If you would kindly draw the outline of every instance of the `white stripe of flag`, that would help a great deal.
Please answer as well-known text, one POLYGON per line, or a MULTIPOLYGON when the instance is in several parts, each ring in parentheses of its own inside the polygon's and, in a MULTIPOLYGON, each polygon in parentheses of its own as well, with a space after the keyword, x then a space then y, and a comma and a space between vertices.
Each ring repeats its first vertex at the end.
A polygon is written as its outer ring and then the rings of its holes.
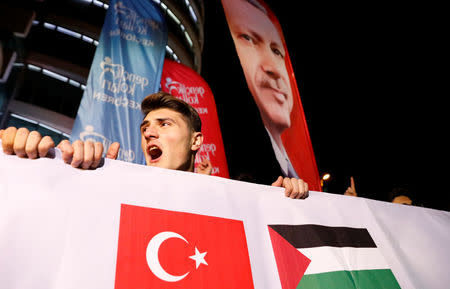
POLYGON ((309 258, 311 262, 306 271, 305 274, 313 274, 338 271, 368 270, 379 269, 390 269, 384 257, 380 253, 378 248, 365 248, 343 247, 336 247, 322 246, 324 247, 307 248, 297 249, 303 254, 309 258))

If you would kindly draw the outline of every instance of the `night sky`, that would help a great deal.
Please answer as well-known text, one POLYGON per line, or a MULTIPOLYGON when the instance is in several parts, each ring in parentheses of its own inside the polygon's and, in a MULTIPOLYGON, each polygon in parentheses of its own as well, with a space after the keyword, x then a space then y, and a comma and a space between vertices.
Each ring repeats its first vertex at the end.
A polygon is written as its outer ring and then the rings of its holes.
MULTIPOLYGON (((292 1, 266 1, 275 13, 281 23, 296 77, 320 174, 330 173, 332 178, 326 185, 326 191, 342 194, 350 184, 350 176, 354 176, 358 196, 387 201, 389 192, 395 187, 407 188, 414 204, 431 208, 450 210, 449 202, 443 200, 448 190, 444 177, 445 165, 441 139, 446 131, 438 127, 445 121, 438 111, 444 108, 443 93, 436 89, 439 79, 438 68, 440 40, 439 27, 422 7, 378 2, 371 3, 343 4, 339 2, 332 4, 296 2, 295 8, 287 7, 292 1)), ((215 96, 227 156, 232 175, 240 169, 231 158, 245 158, 244 146, 239 145, 241 119, 235 116, 236 102, 259 122, 258 112, 233 94, 233 88, 246 87, 245 80, 235 77, 233 83, 223 84, 223 79, 232 75, 243 75, 227 28, 220 1, 205 1, 205 44, 203 52, 202 75, 209 84, 215 96), (220 78, 215 72, 221 70, 220 78)))

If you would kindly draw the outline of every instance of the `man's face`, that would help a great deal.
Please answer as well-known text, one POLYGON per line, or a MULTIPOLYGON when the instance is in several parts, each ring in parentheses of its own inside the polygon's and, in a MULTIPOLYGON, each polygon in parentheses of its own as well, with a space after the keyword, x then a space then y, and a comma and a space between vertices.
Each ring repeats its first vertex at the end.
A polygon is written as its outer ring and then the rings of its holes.
POLYGON ((145 157, 147 165, 170 169, 182 170, 186 171, 190 170, 191 162, 193 158, 192 153, 193 146, 194 134, 191 130, 182 114, 167 108, 161 108, 148 113, 141 125, 141 144, 145 157))
POLYGON ((280 131, 290 127, 290 114, 293 104, 293 100, 289 77, 286 69, 285 58, 286 52, 279 34, 276 28, 265 13, 243 0, 225 0, 223 3, 234 42, 243 68, 247 83, 252 94, 259 109, 265 125, 271 127, 275 128, 280 131))

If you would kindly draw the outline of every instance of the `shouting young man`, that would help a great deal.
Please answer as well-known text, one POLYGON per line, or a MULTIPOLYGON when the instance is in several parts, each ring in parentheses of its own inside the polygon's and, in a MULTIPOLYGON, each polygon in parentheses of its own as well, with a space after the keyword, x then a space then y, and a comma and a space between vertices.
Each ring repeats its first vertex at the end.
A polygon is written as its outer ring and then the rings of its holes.
MULTIPOLYGON (((196 110, 185 102, 167 93, 159 92, 148 96, 143 100, 141 107, 144 117, 140 126, 141 136, 141 144, 147 165, 162 168, 194 172, 195 155, 203 143, 203 136, 201 132, 201 120, 196 110)), ((46 156, 50 148, 54 147, 54 141, 48 136, 43 137, 36 131, 29 132, 26 128, 18 128, 10 127, 5 130, 0 130, 3 150, 5 154, 15 154, 20 157, 36 158, 46 156)), ((83 169, 94 169, 99 166, 103 152, 103 145, 99 143, 76 141, 72 144, 66 140, 60 143, 58 147, 62 152, 62 157, 65 162, 70 164, 74 167, 79 167, 83 169)), ((308 185, 303 180, 294 178, 284 178, 280 176, 272 185, 285 188, 285 196, 292 198, 306 198, 308 194, 308 185)), ((116 159, 120 147, 119 143, 113 143, 108 150, 106 157, 116 159)))

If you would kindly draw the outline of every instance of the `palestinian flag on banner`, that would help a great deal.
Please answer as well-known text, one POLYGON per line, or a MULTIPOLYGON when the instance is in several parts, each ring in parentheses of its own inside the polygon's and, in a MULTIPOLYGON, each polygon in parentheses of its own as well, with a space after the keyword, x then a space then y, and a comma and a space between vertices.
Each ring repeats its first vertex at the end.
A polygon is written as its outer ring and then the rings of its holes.
POLYGON ((269 225, 269 231, 282 286, 283 289, 318 289, 322 288, 331 289, 357 289, 387 289, 400 288, 393 274, 366 228, 332 227, 317 225, 269 225))

